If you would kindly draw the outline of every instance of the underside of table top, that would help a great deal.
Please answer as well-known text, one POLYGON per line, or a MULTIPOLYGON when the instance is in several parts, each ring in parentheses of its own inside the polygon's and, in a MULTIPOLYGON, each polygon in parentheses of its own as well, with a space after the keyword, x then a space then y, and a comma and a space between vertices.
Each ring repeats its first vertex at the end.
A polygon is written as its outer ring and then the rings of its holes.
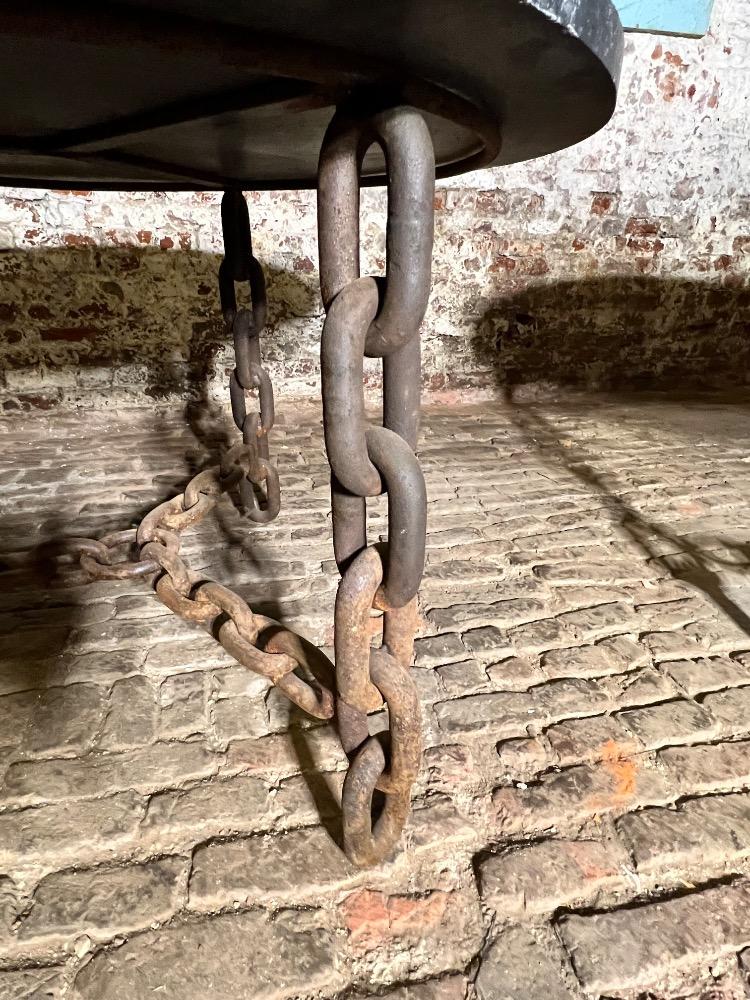
MULTIPOLYGON (((603 126, 613 112, 622 51, 621 24, 609 0, 381 0, 376 5, 362 0, 126 0, 116 3, 31 3, 3 13, 0 35, 0 183, 41 187, 136 189, 269 189, 314 187, 321 139, 337 105, 370 108, 407 102, 423 111, 434 141, 439 177, 536 157, 579 142, 603 126)), ((364 183, 383 183, 383 152, 373 146, 364 160, 364 183)))

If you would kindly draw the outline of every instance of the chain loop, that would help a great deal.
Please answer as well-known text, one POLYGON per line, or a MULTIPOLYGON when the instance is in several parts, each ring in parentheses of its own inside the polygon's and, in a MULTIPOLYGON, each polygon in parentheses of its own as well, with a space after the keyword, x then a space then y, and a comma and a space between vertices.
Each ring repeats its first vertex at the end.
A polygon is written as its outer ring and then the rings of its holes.
POLYGON ((339 483, 347 490, 362 497, 377 496, 382 492, 381 478, 368 453, 365 437, 367 426, 363 385, 364 349, 367 332, 378 310, 379 300, 377 284, 372 277, 357 278, 342 289, 330 305, 324 326, 321 342, 321 369, 324 421, 328 460, 339 483))
POLYGON ((321 292, 327 311, 342 290, 359 276, 359 211, 361 166, 370 145, 378 144, 385 155, 388 179, 388 211, 386 241, 386 279, 378 285, 383 290, 380 309, 366 333, 365 355, 372 358, 388 355, 417 334, 429 300, 434 226, 434 153, 429 131, 420 113, 409 107, 396 107, 368 116, 358 116, 342 110, 335 115, 325 135, 319 163, 318 197, 321 292))
POLYGON ((380 555, 376 549, 370 546, 361 551, 343 574, 337 592, 335 610, 334 643, 338 695, 346 704, 363 713, 378 709, 382 704, 382 697, 369 676, 369 662, 371 635, 369 627, 370 614, 374 604, 376 594, 383 578, 383 567, 380 555))
POLYGON ((380 608, 398 608, 409 602, 417 593, 424 570, 427 504, 424 477, 417 458, 406 441, 389 429, 372 427, 366 433, 368 453, 383 479, 388 501, 388 546, 380 608))
POLYGON ((263 524, 275 519, 280 509, 279 476, 268 456, 268 435, 275 421, 272 381, 261 364, 260 337, 266 318, 266 292, 262 269, 253 255, 247 206, 241 191, 226 191, 222 201, 222 225, 226 252, 218 273, 222 312, 233 339, 236 361, 229 385, 232 415, 243 439, 228 450, 219 465, 194 475, 182 494, 160 504, 144 518, 137 530, 112 533, 100 539, 72 539, 69 548, 90 575, 100 580, 152 575, 157 597, 174 613, 209 630, 233 658, 273 682, 292 702, 317 719, 331 719, 335 712, 342 744, 350 760, 342 797, 344 848, 353 863, 363 866, 376 864, 394 850, 409 812, 411 789, 419 768, 421 745, 419 702, 410 669, 418 620, 417 595, 425 560, 426 498, 424 479, 415 454, 419 424, 420 364, 419 328, 427 305, 433 227, 434 159, 428 127, 416 110, 401 107, 358 116, 349 111, 337 112, 326 134, 320 160, 319 215, 322 295, 327 313, 321 345, 325 440, 330 463, 334 553, 342 576, 336 598, 334 632, 336 671, 323 652, 279 623, 255 613, 240 595, 220 584, 193 575, 180 553, 181 532, 201 521, 227 491, 237 486, 248 518, 263 524), (385 278, 359 277, 359 178, 364 155, 373 142, 383 147, 388 171, 387 265, 385 278), (383 357, 383 426, 367 424, 363 382, 363 357, 383 357), (367 544, 366 499, 386 492, 388 500, 388 536, 385 544, 367 544), (370 735, 368 715, 384 706, 388 713, 388 734, 370 735), (236 283, 249 283, 251 308, 237 308, 236 283), (248 413, 245 392, 257 390, 258 411, 248 413), (373 628, 382 621, 382 645, 372 649, 373 628), (375 810, 376 792, 385 796, 383 808, 375 810), (133 560, 121 561, 124 546, 133 560), (264 484, 265 502, 255 493, 264 484))
POLYGON ((118 549, 126 548, 131 551, 136 542, 136 530, 132 529, 124 531, 111 533, 99 540, 80 538, 68 539, 65 548, 70 555, 78 556, 81 567, 91 578, 98 580, 132 579, 150 575, 159 570, 158 564, 153 559, 130 560, 126 557, 124 561, 116 559, 118 549))
POLYGON ((227 326, 231 327, 237 313, 235 283, 246 282, 250 285, 252 308, 252 325, 257 334, 265 327, 267 304, 265 282, 261 266, 253 254, 250 223, 246 200, 241 190, 231 189, 224 192, 221 205, 221 219, 225 253, 219 272, 219 287, 222 310, 227 326))
POLYGON ((161 504, 145 517, 137 531, 115 533, 100 539, 71 539, 67 547, 67 553, 79 555, 82 568, 93 562, 91 575, 101 579, 102 570, 118 570, 118 578, 144 574, 144 567, 157 576, 154 585, 157 596, 170 610, 185 620, 201 624, 215 635, 222 646, 241 664, 266 677, 280 688, 291 701, 316 718, 330 719, 335 711, 332 690, 333 666, 324 654, 304 639, 265 616, 255 614, 241 596, 230 589, 210 580, 196 580, 180 554, 180 532, 199 522, 221 497, 217 490, 226 490, 232 480, 221 476, 221 468, 217 466, 199 473, 189 482, 183 493, 161 504), (125 543, 140 549, 137 562, 103 565, 95 559, 110 559, 110 546, 125 543), (302 668, 311 676, 307 680, 295 672, 302 668))
POLYGON ((398 840, 410 809, 410 791, 419 769, 421 751, 419 702, 415 685, 407 668, 394 659, 385 649, 371 651, 370 657, 370 674, 389 709, 388 768, 386 754, 378 737, 368 736, 354 757, 345 780, 342 797, 344 843, 346 852, 353 862, 361 866, 373 865, 388 855, 398 840), (376 789, 386 793, 385 805, 375 823, 372 819, 374 794, 376 789))
POLYGON ((336 597, 334 637, 337 691, 337 719, 342 743, 351 760, 342 800, 346 854, 357 864, 370 865, 382 860, 395 846, 409 811, 411 786, 418 772, 421 744, 418 698, 409 673, 417 624, 416 595, 425 566, 426 495, 423 475, 416 457, 420 387, 419 330, 429 295, 433 227, 434 159, 429 131, 421 116, 411 108, 394 108, 366 117, 338 111, 326 133, 319 165, 319 228, 321 291, 327 313, 321 343, 321 357, 325 442, 330 464, 334 551, 342 576, 336 597), (359 190, 362 159, 371 144, 378 143, 385 153, 388 175, 387 254, 385 279, 359 276, 359 190), (364 400, 363 357, 383 357, 384 393, 383 427, 368 426, 364 400), (366 499, 384 493, 388 496, 388 542, 383 546, 367 546, 366 499), (367 715, 386 703, 391 734, 386 748, 369 733, 367 715), (384 611, 382 648, 371 649, 372 610, 384 611), (377 789, 386 794, 385 804, 373 825, 373 796, 377 789))
POLYGON ((274 423, 274 403, 272 383, 268 374, 261 364, 260 335, 266 320, 267 304, 265 280, 261 266, 253 254, 247 203, 241 191, 229 190, 223 194, 221 210, 225 255, 219 270, 219 285, 222 310, 227 327, 232 336, 235 354, 235 367, 230 377, 229 390, 233 421, 242 434, 248 453, 250 467, 240 485, 240 493, 246 516, 258 523, 267 523, 277 518, 280 508, 280 490, 277 472, 269 463, 268 434, 274 423), (251 308, 238 308, 235 284, 247 281, 250 290, 251 308), (259 413, 247 413, 246 391, 258 390, 259 413), (265 503, 261 504, 253 486, 259 486, 262 482, 266 483, 265 503))

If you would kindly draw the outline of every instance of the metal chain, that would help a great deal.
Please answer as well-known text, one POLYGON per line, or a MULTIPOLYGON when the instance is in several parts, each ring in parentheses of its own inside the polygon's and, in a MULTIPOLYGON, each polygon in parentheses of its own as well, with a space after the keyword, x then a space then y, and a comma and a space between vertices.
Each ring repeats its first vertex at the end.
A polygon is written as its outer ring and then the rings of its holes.
POLYGON ((66 551, 79 556, 82 568, 94 579, 115 579, 151 575, 157 597, 172 611, 184 620, 198 623, 207 629, 233 658, 246 667, 268 678, 295 704, 315 718, 328 719, 333 716, 333 666, 322 651, 302 637, 270 618, 254 613, 243 598, 225 586, 193 574, 180 554, 181 532, 198 523, 215 507, 222 493, 232 487, 246 475, 252 458, 243 444, 239 444, 228 452, 222 465, 199 472, 188 484, 183 493, 159 505, 144 518, 137 530, 111 534, 98 541, 90 539, 74 539, 67 542, 66 551), (137 550, 135 561, 116 563, 112 551, 126 543, 137 550), (305 677, 295 672, 302 668, 305 677))
MULTIPOLYGON (((342 795, 344 849, 353 863, 369 867, 386 857, 397 843, 410 809, 410 795, 421 758, 420 712, 416 688, 409 672, 418 619, 417 596, 425 559, 426 499, 424 479, 415 454, 419 419, 420 373, 419 329, 428 301, 433 233, 434 157, 429 131, 420 115, 410 108, 396 108, 363 118, 337 112, 324 138, 319 171, 319 213, 321 286, 327 314, 322 337, 322 369, 325 441, 331 469, 334 552, 342 576, 335 604, 336 712, 343 747, 351 760, 342 795), (388 166, 387 268, 385 279, 359 277, 359 185, 363 155, 374 142, 382 146, 388 166), (363 391, 363 357, 383 357, 383 426, 367 424, 363 391), (388 540, 385 546, 367 544, 366 497, 388 496, 388 540), (368 714, 386 704, 390 737, 384 742, 369 733, 368 714), (372 610, 383 611, 382 645, 371 649, 372 610), (385 795, 384 805, 373 822, 375 792, 385 795)), ((205 626, 236 661, 270 679, 290 700, 317 719, 334 716, 333 665, 316 646, 271 619, 255 613, 239 595, 214 581, 196 578, 180 555, 181 532, 204 518, 225 491, 237 485, 249 517, 260 523, 275 519, 280 507, 279 477, 268 459, 268 434, 274 421, 272 384, 260 361, 260 333, 265 323, 266 299, 262 269, 252 253, 247 205, 241 191, 227 191, 222 199, 222 223, 226 252, 219 275, 222 310, 235 344, 236 365, 230 380, 231 411, 244 440, 228 450, 220 466, 199 472, 179 495, 159 505, 133 530, 107 534, 101 539, 70 539, 65 547, 91 579, 151 578, 158 598, 179 617, 205 626), (235 283, 249 281, 251 309, 237 307, 235 283), (247 414, 245 391, 257 388, 260 412, 247 414), (259 504, 253 486, 266 485, 266 504, 259 504)))
POLYGON ((274 403, 273 390, 269 375, 261 365, 260 336, 266 321, 267 304, 265 280, 261 265, 253 255, 247 203, 241 190, 227 190, 222 197, 221 214, 225 256, 219 270, 219 288, 223 317, 234 342, 235 362, 229 385, 233 418, 243 437, 243 441, 252 451, 254 458, 239 485, 241 499, 248 517, 259 523, 267 523, 277 518, 280 508, 280 486, 277 469, 269 462, 268 435, 274 423, 274 403), (251 308, 237 308, 236 283, 246 283, 250 286, 251 308), (258 392, 259 412, 248 414, 246 406, 246 392, 254 389, 258 392), (259 503, 254 486, 259 487, 263 482, 266 487, 265 504, 259 503))
POLYGON ((342 742, 351 762, 344 786, 342 802, 345 851, 351 859, 361 866, 375 864, 389 854, 399 837, 410 808, 410 794, 421 757, 420 713, 416 688, 410 674, 417 620, 417 595, 425 560, 426 500, 424 478, 415 454, 419 424, 420 362, 419 332, 429 296, 433 236, 434 154, 430 135, 421 114, 402 106, 364 117, 338 111, 327 132, 320 157, 318 199, 321 289, 326 313, 321 350, 325 442, 331 469, 334 552, 342 576, 336 598, 334 638, 337 688, 337 714, 342 742), (373 143, 382 147, 388 170, 387 259, 385 280, 359 275, 359 200, 361 167, 365 153, 373 143), (363 392, 363 357, 383 357, 383 427, 368 425, 363 392), (388 540, 385 546, 367 545, 366 497, 388 496, 388 540), (368 715, 385 702, 389 715, 389 738, 385 745, 368 731, 368 715), (370 619, 373 609, 383 611, 383 640, 380 649, 371 649, 370 619), (385 804, 373 822, 375 790, 385 793, 385 804))

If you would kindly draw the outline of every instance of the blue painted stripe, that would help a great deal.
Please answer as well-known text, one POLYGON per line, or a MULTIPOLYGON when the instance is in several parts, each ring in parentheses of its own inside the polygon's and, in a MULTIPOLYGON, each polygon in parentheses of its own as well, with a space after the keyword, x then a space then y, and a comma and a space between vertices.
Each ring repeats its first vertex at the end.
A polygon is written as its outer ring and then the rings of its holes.
POLYGON ((637 30, 669 33, 693 36, 702 36, 708 31, 713 0, 613 0, 626 30, 637 30))

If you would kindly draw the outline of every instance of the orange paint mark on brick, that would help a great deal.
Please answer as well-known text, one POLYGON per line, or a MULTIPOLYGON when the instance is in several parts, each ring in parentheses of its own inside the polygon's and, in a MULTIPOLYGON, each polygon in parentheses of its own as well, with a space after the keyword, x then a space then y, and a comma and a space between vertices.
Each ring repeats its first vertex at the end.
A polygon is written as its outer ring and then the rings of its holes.
POLYGON ((448 903, 448 893, 436 891, 423 898, 418 898, 405 896, 399 897, 391 897, 388 901, 388 906, 391 922, 391 928, 395 934, 400 934, 414 930, 419 932, 426 927, 437 926, 442 922, 448 903))
POLYGON ((424 897, 406 896, 396 896, 388 897, 377 891, 362 889, 347 896, 341 906, 351 945, 358 951, 368 951, 395 938, 411 934, 422 936, 426 929, 440 925, 445 916, 450 897, 449 893, 435 891, 424 897))
POLYGON ((636 765, 634 759, 628 755, 631 748, 620 744, 611 738, 602 747, 602 763, 615 780, 616 784, 614 795, 618 798, 629 798, 636 792, 636 765))
POLYGON ((613 786, 611 791, 602 795, 590 796, 586 801, 586 807, 594 813, 605 812, 623 807, 633 798, 637 787, 637 767, 636 760, 632 755, 634 747, 609 739, 600 748, 601 765, 611 777, 613 786))
POLYGON ((652 55, 652 59, 656 60, 661 58, 663 53, 663 48, 661 44, 657 44, 657 45, 653 51, 652 55))
POLYGON ((388 927, 388 913, 386 905, 386 897, 381 893, 365 889, 353 893, 346 897, 342 904, 344 920, 352 942, 365 940, 369 941, 375 934, 380 933, 388 927))
POLYGON ((455 406, 459 405, 466 400, 467 396, 466 394, 457 390, 448 390, 433 393, 430 396, 430 403, 434 405, 455 406))
POLYGON ((699 501, 686 501, 677 505, 677 509, 682 513, 688 516, 697 516, 708 513, 710 511, 710 507, 704 503, 699 501))

